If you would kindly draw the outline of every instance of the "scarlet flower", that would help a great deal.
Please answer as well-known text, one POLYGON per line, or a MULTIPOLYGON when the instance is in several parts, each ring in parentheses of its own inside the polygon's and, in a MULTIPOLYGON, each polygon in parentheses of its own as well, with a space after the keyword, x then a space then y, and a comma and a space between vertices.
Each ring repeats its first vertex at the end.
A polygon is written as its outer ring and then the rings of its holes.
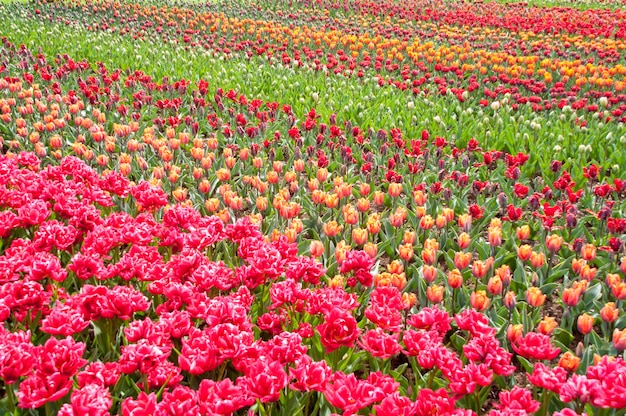
POLYGON ((558 393, 562 384, 567 380, 568 376, 566 370, 561 367, 555 367, 554 370, 542 363, 535 363, 532 375, 527 373, 528 380, 536 387, 549 390, 558 393))
POLYGON ((510 413, 514 411, 523 411, 529 413, 533 413, 539 410, 540 406, 540 403, 532 398, 532 393, 527 389, 516 386, 509 391, 503 391, 499 393, 500 403, 495 406, 497 409, 505 410, 510 413))
POLYGON ((348 312, 334 307, 325 317, 324 323, 318 326, 317 330, 320 335, 320 340, 326 349, 327 353, 331 352, 342 346, 353 347, 355 342, 359 335, 360 329, 358 328, 356 319, 348 312))
POLYGON ((307 355, 305 355, 295 362, 296 366, 289 369, 290 376, 296 380, 290 386, 291 389, 299 391, 315 391, 322 392, 326 389, 326 385, 332 374, 332 368, 324 361, 315 362, 307 355))

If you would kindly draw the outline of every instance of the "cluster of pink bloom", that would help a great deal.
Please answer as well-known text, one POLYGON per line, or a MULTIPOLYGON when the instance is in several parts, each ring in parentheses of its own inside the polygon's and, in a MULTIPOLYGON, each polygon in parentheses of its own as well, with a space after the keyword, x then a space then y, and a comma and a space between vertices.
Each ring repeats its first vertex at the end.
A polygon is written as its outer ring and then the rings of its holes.
MULTIPOLYGON (((346 289, 320 283, 326 271, 314 258, 298 255, 297 245, 282 237, 270 243, 249 216, 230 224, 181 205, 170 206, 163 191, 145 182, 133 184, 115 171, 100 175, 76 158, 67 157, 57 166, 44 166, 34 154, 22 153, 14 157, 0 156, 0 234, 4 241, 0 261, 0 376, 11 396, 14 388, 19 408, 30 409, 54 405, 61 415, 103 415, 115 410, 124 415, 232 414, 238 410, 301 399, 313 394, 347 416, 368 409, 379 415, 472 415, 467 398, 496 388, 496 378, 509 384, 516 367, 486 316, 470 308, 453 316, 437 307, 419 309, 404 301, 400 288, 373 284, 373 260, 361 250, 348 251, 338 270, 351 280, 346 289), (415 386, 402 385, 402 372, 374 370, 363 363, 389 363, 393 359, 412 364, 415 386), (116 209, 121 204, 142 207, 134 216, 116 209), (450 336, 467 340, 458 350, 448 342, 450 336), (424 375, 431 381, 419 384, 424 375)), ((530 332, 515 339, 511 347, 520 356, 537 361, 529 382, 538 388, 556 392, 563 403, 590 404, 599 408, 622 408, 626 406, 626 363, 621 359, 602 358, 582 375, 546 365, 559 354, 546 335, 530 332)), ((538 411, 540 404, 529 389, 517 386, 502 390, 489 415, 524 415, 538 411)), ((569 407, 557 415, 576 415, 569 407)))

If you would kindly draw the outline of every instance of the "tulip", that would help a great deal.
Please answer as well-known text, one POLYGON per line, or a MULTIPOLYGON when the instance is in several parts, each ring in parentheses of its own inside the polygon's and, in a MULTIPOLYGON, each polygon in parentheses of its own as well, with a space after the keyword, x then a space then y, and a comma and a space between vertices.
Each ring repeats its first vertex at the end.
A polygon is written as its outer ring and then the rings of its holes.
POLYGON ((519 241, 529 240, 528 239, 530 235, 530 227, 527 225, 521 225, 523 226, 517 228, 516 231, 516 235, 519 241))
POLYGON ((604 322, 611 323, 618 319, 619 313, 619 309, 617 309, 614 302, 609 302, 602 307, 600 311, 600 316, 604 322))
POLYGON ((417 206, 424 206, 427 200, 427 195, 421 190, 415 190, 413 193, 413 197, 414 201, 417 206))
POLYGON ((442 214, 445 218, 448 223, 454 220, 454 211, 450 208, 443 208, 442 210, 442 214))
POLYGON ((377 244, 372 242, 366 242, 364 245, 363 249, 368 255, 369 256, 374 259, 377 255, 377 244))
POLYGON ((457 269, 454 269, 448 272, 448 285, 453 289, 457 289, 462 286, 463 282, 463 280, 461 272, 457 269))
POLYGON ((447 221, 444 215, 439 215, 436 217, 435 224, 438 229, 442 229, 447 226, 447 221))
POLYGON ((622 257, 620 265, 620 271, 624 274, 626 274, 626 256, 625 256, 623 257, 622 257))
POLYGON ((398 260, 394 260, 387 265, 387 269, 390 273, 394 274, 398 274, 403 273, 404 269, 404 266, 402 262, 398 260))
POLYGON ((539 324, 537 328, 537 331, 545 335, 551 335, 556 327, 558 327, 558 323, 554 317, 545 316, 539 324))
POLYGON ((424 215, 420 220, 420 228, 424 230, 426 230, 430 229, 434 226, 434 222, 433 218, 429 215, 424 215))
POLYGON ((457 241, 460 249, 464 250, 469 247, 470 243, 471 243, 471 239, 470 235, 464 232, 458 236, 458 237, 457 241))
POLYGON ((358 228, 356 228, 352 230, 352 239, 356 245, 363 245, 367 242, 368 238, 368 233, 366 229, 358 228))
POLYGON ((626 299, 626 282, 621 282, 621 281, 614 284, 610 287, 613 295, 618 301, 621 300, 626 299))
POLYGON ((353 225, 357 223, 359 219, 358 211, 351 204, 347 204, 349 205, 345 205, 342 209, 342 212, 344 220, 347 224, 353 225))
POLYGON ((388 194, 393 198, 400 196, 402 192, 402 184, 393 182, 389 184, 388 190, 388 194))
POLYGON ((496 269, 494 273, 497 276, 502 280, 503 285, 508 286, 511 280, 511 271, 509 266, 505 264, 496 269))
POLYGON ((585 260, 581 259, 573 259, 572 262, 572 272, 573 270, 576 274, 580 274, 581 271, 584 265, 585 266, 587 264, 585 260))
POLYGON ((334 237, 341 231, 343 227, 339 225, 336 221, 331 221, 323 224, 323 228, 324 234, 328 236, 329 237, 334 237))
POLYGON ((595 267, 591 267, 587 264, 582 267, 582 268, 580 272, 580 277, 585 280, 589 282, 591 282, 595 277, 597 270, 595 267))
POLYGON ((499 227, 492 227, 494 228, 489 228, 488 233, 488 240, 491 247, 497 247, 501 245, 502 243, 502 229, 499 227))
POLYGON ((422 252, 422 259, 426 265, 432 265, 436 262, 437 256, 437 252, 434 250, 430 248, 425 248, 422 252))
POLYGON ((556 253, 559 251, 561 247, 563 242, 563 238, 558 235, 552 234, 546 237, 546 245, 550 253, 556 253))
POLYGON ((504 297, 503 301, 506 308, 510 310, 514 309, 516 305, 516 296, 515 292, 511 291, 508 291, 504 297))
POLYGON ((384 204, 384 199, 385 195, 383 192, 379 191, 375 191, 373 196, 373 200, 375 205, 380 206, 384 204))
POLYGON ((558 366, 570 372, 575 372, 580 364, 581 359, 569 351, 566 351, 561 357, 558 362, 558 366))
POLYGON ((472 216, 469 214, 465 213, 460 215, 458 219, 458 223, 459 227, 467 233, 470 229, 472 220, 472 216))
POLYGON ((567 288, 563 290, 562 297, 564 304, 570 307, 573 307, 577 305, 580 299, 581 293, 580 289, 576 289, 572 287, 573 288, 567 288))
POLYGON ((594 322, 594 318, 585 313, 585 314, 580 315, 577 320, 577 328, 580 333, 584 335, 588 334, 592 331, 594 322))
POLYGON ((545 301, 546 297, 539 288, 535 287, 530 287, 526 293, 526 299, 528 304, 533 307, 539 307, 543 305, 545 301))
POLYGON ((494 296, 502 293, 503 285, 501 280, 498 276, 494 276, 489 279, 487 286, 487 289, 490 294, 494 296))
POLYGON ((324 168, 319 168, 316 176, 318 181, 321 183, 325 182, 328 176, 328 170, 324 168))
POLYGON ((414 253, 414 249, 412 244, 403 244, 398 247, 398 249, 400 258, 408 262, 409 261, 413 258, 414 253))
POLYGON ((339 196, 335 193, 328 193, 330 194, 326 194, 325 203, 328 208, 332 209, 336 208, 339 204, 339 196))
POLYGON ((514 343, 515 341, 523 336, 523 324, 517 324, 515 325, 510 325, 507 329, 507 338, 509 342, 514 343))
POLYGON ((356 205, 359 212, 365 212, 369 211, 370 207, 370 203, 368 199, 364 198, 359 198, 356 205))
POLYGON ((403 243, 408 244, 414 244, 416 239, 416 233, 413 231, 409 230, 405 230, 403 237, 403 243))
POLYGON ((545 262, 545 256, 543 252, 538 252, 532 251, 531 253, 530 260, 532 267, 536 268, 537 269, 543 266, 545 262))
POLYGON ((402 302, 404 309, 409 309, 414 305, 415 305, 417 301, 417 297, 415 293, 409 293, 405 292, 403 293, 402 294, 402 302))
POLYGON ((620 330, 616 328, 613 333, 613 337, 612 338, 613 344, 616 350, 620 351, 620 352, 626 349, 626 329, 620 330))
POLYGON ((427 298, 431 303, 436 304, 440 303, 443 299, 444 289, 444 287, 439 285, 432 285, 427 288, 427 298))
POLYGON ((361 182, 359 185, 359 192, 362 197, 367 197, 370 193, 370 188, 371 190, 370 184, 365 182, 361 182))
POLYGON ((371 214, 370 214, 367 220, 366 227, 369 233, 372 234, 377 234, 380 232, 381 228, 380 215, 377 213, 373 213, 371 214))
POLYGON ((529 260, 532 254, 532 247, 529 245, 525 244, 518 247, 517 251, 518 257, 520 260, 525 261, 529 260))
POLYGON ((480 280, 481 279, 485 276, 488 270, 491 266, 491 262, 488 260, 484 261, 480 260, 475 260, 472 264, 472 273, 475 278, 480 280))
POLYGON ((205 201, 205 206, 209 212, 213 213, 217 212, 220 208, 220 203, 219 199, 215 198, 210 198, 205 201))
POLYGON ((596 247, 592 244, 586 244, 582 247, 581 252, 581 256, 584 260, 588 261, 592 261, 596 256, 596 247))
POLYGON ((480 289, 479 291, 473 292, 470 296, 470 305, 475 309, 480 312, 484 311, 489 305, 490 301, 485 291, 480 289))
POLYGON ((456 252, 454 258, 454 264, 456 268, 462 270, 466 268, 469 264, 472 258, 472 253, 466 252, 456 252))
POLYGON ((431 265, 424 265, 422 269, 422 271, 423 277, 426 282, 431 283, 436 279, 437 275, 437 268, 431 265))

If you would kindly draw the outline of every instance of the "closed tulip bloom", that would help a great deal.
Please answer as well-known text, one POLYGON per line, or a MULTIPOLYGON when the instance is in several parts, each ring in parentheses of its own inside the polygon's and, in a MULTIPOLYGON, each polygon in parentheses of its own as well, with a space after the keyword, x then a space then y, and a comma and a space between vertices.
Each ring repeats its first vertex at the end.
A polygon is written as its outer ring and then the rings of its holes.
POLYGON ((533 307, 539 307, 543 305, 545 301, 546 297, 538 287, 532 287, 527 290, 526 295, 526 299, 528 304, 533 307))
POLYGON ((416 239, 416 234, 414 231, 410 230, 405 230, 403 237, 403 243, 408 244, 406 243, 414 244, 416 239))
POLYGON ((502 293, 503 285, 501 280, 498 276, 494 276, 489 279, 489 281, 487 285, 487 289, 490 294, 494 296, 502 293))
POLYGON ((318 240, 312 240, 310 244, 310 252, 312 256, 317 258, 318 257, 322 256, 324 252, 324 247, 322 242, 318 240))
POLYGON ((558 362, 558 366, 570 372, 575 372, 580 364, 581 359, 571 352, 567 350, 561 357, 558 362))
POLYGON ((547 335, 551 335, 556 327, 558 327, 558 323, 554 317, 545 316, 540 322, 537 328, 537 331, 543 334, 547 335))
POLYGON ((532 248, 529 244, 525 244, 518 247, 517 251, 518 257, 520 260, 525 261, 529 260, 532 254, 532 248))
POLYGON ((331 221, 323 224, 323 228, 324 234, 328 236, 329 237, 333 237, 337 235, 341 231, 343 227, 339 225, 336 221, 331 221))
POLYGON ((584 260, 588 261, 592 261, 596 256, 596 247, 592 244, 587 243, 583 246, 581 250, 581 256, 584 260))
POLYGON ((437 285, 432 285, 427 288, 427 297, 430 302, 434 304, 438 304, 439 303, 443 300, 444 288, 443 286, 437 285))
POLYGON ((511 291, 508 291, 504 297, 504 304, 507 309, 511 310, 515 308, 516 304, 516 296, 515 292, 511 291))
POLYGON ((585 280, 589 282, 591 282, 595 277, 597 270, 595 267, 591 267, 587 264, 582 267, 582 268, 580 272, 580 277, 585 280))
POLYGON ((489 305, 490 301, 485 291, 480 289, 479 291, 473 292, 470 296, 470 305, 475 309, 480 312, 484 311, 489 305))
POLYGON ((441 215, 439 215, 436 217, 435 224, 438 229, 442 229, 443 228, 447 225, 448 221, 446 220, 445 216, 441 215))
POLYGON ((466 232, 470 232, 469 231, 471 227, 472 218, 470 214, 464 213, 459 216, 458 220, 458 224, 460 228, 466 232))
POLYGON ((595 319, 587 314, 583 314, 578 317, 577 322, 577 328, 580 333, 585 335, 591 332, 593 328, 594 320, 595 319))
POLYGON ((342 208, 342 212, 344 220, 347 224, 353 225, 357 223, 359 219, 359 215, 357 210, 350 204, 347 205, 346 205, 342 208))
POLYGON ((614 302, 610 302, 606 304, 605 304, 600 311, 600 316, 601 318, 604 322, 611 323, 618 319, 619 314, 619 310, 616 307, 615 303, 614 302))
POLYGON ((572 271, 573 271, 579 275, 582 269, 587 263, 585 260, 581 259, 576 259, 576 258, 572 260, 572 271))
POLYGON ((496 269, 494 273, 497 276, 502 280, 503 285, 508 286, 511 280, 511 270, 509 266, 505 264, 496 269))
POLYGON ((373 197, 374 204, 379 206, 384 204, 384 200, 385 194, 381 191, 375 191, 373 197))
POLYGON ((405 292, 403 293, 402 294, 402 302, 404 309, 409 309, 414 305, 415 305, 417 301, 417 296, 413 293, 409 293, 405 292))
POLYGON ((368 238, 368 233, 366 229, 358 228, 356 228, 352 230, 352 239, 356 245, 363 245, 367 242, 368 238))
POLYGON ((359 185, 359 192, 362 197, 365 197, 369 195, 370 193, 370 188, 371 190, 370 184, 365 182, 361 182, 359 185))
POLYGON ((546 246, 550 252, 554 254, 560 250, 563 242, 563 238, 561 236, 554 234, 552 234, 546 237, 546 246))
POLYGON ((403 260, 408 261, 412 259, 414 254, 413 244, 403 244, 398 247, 399 255, 403 260))
POLYGON ((520 241, 527 240, 529 239, 530 233, 530 227, 527 225, 522 225, 516 229, 516 236, 520 241))
POLYGON ((612 341, 613 341, 614 348, 621 352, 622 351, 626 349, 626 329, 620 330, 616 328, 613 333, 612 341))
POLYGON ((487 260, 485 261, 479 260, 475 260, 472 264, 472 273, 477 279, 481 279, 485 276, 491 265, 491 262, 487 260))
POLYGON ((402 262, 398 260, 394 260, 388 264, 387 267, 388 272, 394 274, 398 274, 403 273, 404 269, 404 266, 402 262))
POLYGON ((458 236, 458 241, 459 249, 464 250, 469 247, 470 243, 471 243, 471 239, 470 235, 464 232, 458 236))
POLYGON ((431 248, 427 248, 422 251, 422 259, 426 265, 432 265, 436 262, 437 256, 437 252, 431 248))
POLYGON ((501 245, 502 243, 502 229, 499 227, 492 227, 494 228, 489 228, 488 233, 488 240, 491 247, 497 247, 501 245))
POLYGON ((543 266, 545 262, 545 256, 543 252, 538 252, 532 251, 531 253, 530 260, 532 267, 536 268, 537 269, 543 266))
POLYGON ((422 269, 423 276, 425 281, 429 283, 431 283, 436 279, 437 275, 437 268, 433 266, 429 265, 424 265, 422 269))
POLYGON ((363 250, 372 258, 376 258, 377 254, 377 244, 372 242, 366 242, 364 245, 363 250))
POLYGON ((454 220, 454 210, 446 207, 442 209, 442 214, 446 219, 446 220, 448 223, 454 220))
POLYGON ((394 198, 399 196, 402 192, 402 184, 393 182, 389 184, 388 190, 388 194, 392 197, 394 198))
POLYGON ((523 325, 521 324, 518 324, 514 325, 510 325, 507 329, 507 339, 512 343, 516 342, 515 341, 523 336, 523 325))
POLYGON ((621 258, 620 269, 622 273, 626 274, 626 256, 625 256, 621 258))
POLYGON ((371 214, 370 214, 367 220, 366 226, 370 234, 377 234, 381 229, 381 225, 380 218, 379 214, 375 213, 371 214))
POLYGON ((616 283, 611 286, 611 291, 616 300, 621 300, 626 299, 626 282, 621 282, 621 281, 616 283))
POLYGON ((571 287, 573 288, 567 288, 563 290, 562 297, 564 304, 570 307, 573 307, 577 305, 580 299, 581 293, 580 289, 578 289, 571 287))
POLYGON ((420 228, 425 230, 430 229, 434 226, 434 222, 433 218, 429 215, 424 215, 420 220, 420 228))
POLYGON ((462 270, 466 268, 469 264, 472 258, 472 254, 468 252, 456 252, 454 258, 454 264, 456 268, 462 270))
POLYGON ((427 200, 427 195, 421 190, 415 190, 413 193, 413 197, 414 201, 417 206, 424 206, 427 200))
POLYGON ((452 269, 448 274, 448 282, 449 286, 453 289, 457 289, 462 286, 463 282, 463 280, 461 272, 457 269, 452 269))
POLYGON ((368 199, 364 198, 360 198, 357 202, 357 209, 361 212, 365 212, 369 211, 370 207, 370 203, 368 199))

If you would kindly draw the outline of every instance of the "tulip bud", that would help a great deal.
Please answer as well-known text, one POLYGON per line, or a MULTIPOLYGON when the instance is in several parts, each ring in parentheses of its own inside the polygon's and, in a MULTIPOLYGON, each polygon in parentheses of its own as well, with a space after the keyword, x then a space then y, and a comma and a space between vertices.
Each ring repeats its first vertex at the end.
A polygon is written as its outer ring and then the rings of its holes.
POLYGON ((509 342, 514 343, 515 341, 523 336, 523 325, 521 324, 518 324, 514 325, 510 325, 507 329, 507 338, 509 342))
POLYGON ((538 287, 532 287, 527 290, 526 295, 526 299, 529 305, 533 307, 538 307, 542 306, 545 301, 546 297, 538 287))
POLYGON ((594 318, 586 314, 583 314, 578 317, 577 322, 577 328, 580 333, 584 335, 585 335, 591 332, 593 328, 594 318))
POLYGON ((558 366, 570 372, 575 372, 580 364, 581 359, 572 353, 573 352, 568 351, 561 356, 558 363, 558 366))
POLYGON ((600 316, 601 318, 604 322, 611 323, 618 319, 619 314, 619 310, 616 307, 615 303, 611 302, 605 304, 600 311, 600 316))
POLYGON ((489 305, 490 301, 485 291, 480 289, 479 291, 473 292, 470 296, 470 305, 475 309, 480 312, 484 311, 489 305))
POLYGON ((437 304, 441 302, 443 298, 444 291, 444 287, 439 285, 432 285, 427 288, 427 297, 430 302, 434 304, 437 304))

